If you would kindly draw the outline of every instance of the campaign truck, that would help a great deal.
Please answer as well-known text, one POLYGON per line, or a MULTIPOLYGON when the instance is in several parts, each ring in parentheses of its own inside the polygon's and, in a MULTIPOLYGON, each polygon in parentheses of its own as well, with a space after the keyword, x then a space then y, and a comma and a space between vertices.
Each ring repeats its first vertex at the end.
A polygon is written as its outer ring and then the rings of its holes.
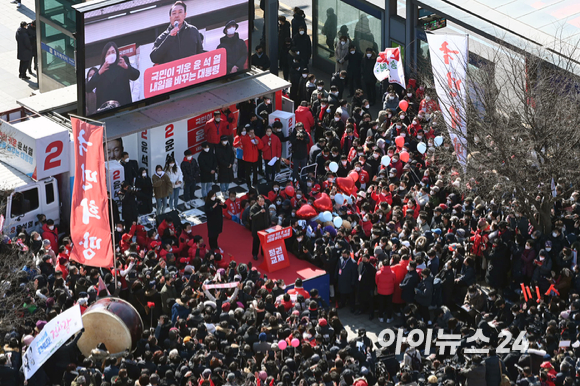
POLYGON ((32 231, 40 229, 39 215, 43 214, 57 224, 61 223, 61 207, 71 199, 58 193, 68 190, 70 160, 69 156, 71 139, 68 128, 46 117, 32 114, 23 113, 21 118, 8 122, 0 119, 0 203, 4 220, 2 233, 12 238, 22 230, 32 231))

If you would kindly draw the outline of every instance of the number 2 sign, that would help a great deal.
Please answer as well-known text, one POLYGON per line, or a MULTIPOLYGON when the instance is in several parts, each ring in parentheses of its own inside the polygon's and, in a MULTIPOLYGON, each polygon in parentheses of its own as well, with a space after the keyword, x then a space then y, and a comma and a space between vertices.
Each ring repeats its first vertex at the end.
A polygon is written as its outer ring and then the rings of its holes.
POLYGON ((70 140, 69 137, 68 132, 64 131, 47 136, 36 140, 36 148, 34 152, 36 155, 36 177, 38 180, 65 172, 69 171, 70 162, 69 157, 70 140))

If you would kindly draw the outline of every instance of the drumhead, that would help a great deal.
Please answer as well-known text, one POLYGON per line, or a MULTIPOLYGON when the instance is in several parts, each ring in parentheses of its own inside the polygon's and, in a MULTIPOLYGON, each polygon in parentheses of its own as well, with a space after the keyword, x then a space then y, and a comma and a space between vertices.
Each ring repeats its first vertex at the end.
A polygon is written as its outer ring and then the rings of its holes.
POLYGON ((130 331, 121 318, 105 309, 89 310, 83 314, 82 319, 85 331, 79 340, 77 345, 84 356, 88 358, 92 349, 96 348, 99 343, 104 343, 111 354, 118 353, 132 348, 132 340, 130 331))

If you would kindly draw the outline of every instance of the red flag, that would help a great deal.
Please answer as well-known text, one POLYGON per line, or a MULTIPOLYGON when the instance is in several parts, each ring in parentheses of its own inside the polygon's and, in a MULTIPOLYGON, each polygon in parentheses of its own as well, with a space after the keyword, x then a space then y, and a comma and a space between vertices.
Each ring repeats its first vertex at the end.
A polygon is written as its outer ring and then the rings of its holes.
POLYGON ((109 295, 110 297, 110 293, 101 276, 99 275, 98 283, 97 288, 97 293, 98 295, 101 291, 106 290, 108 296, 109 295))
POLYGON ((148 308, 153 309, 151 308, 155 308, 155 303, 153 302, 147 302, 147 304, 148 308))
POLYGON ((75 174, 73 189, 71 211, 71 237, 74 247, 71 253, 71 258, 79 263, 96 267, 111 267, 113 263, 112 241, 110 229, 103 148, 103 127, 90 124, 86 122, 73 117, 71 121, 73 129, 74 142, 75 174))

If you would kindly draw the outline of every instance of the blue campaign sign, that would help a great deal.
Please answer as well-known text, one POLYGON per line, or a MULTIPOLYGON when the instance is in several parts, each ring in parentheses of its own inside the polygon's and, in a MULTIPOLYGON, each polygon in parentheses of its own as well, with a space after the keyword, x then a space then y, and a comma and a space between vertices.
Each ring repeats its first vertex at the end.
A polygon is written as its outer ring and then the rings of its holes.
POLYGON ((74 59, 69 57, 62 53, 54 49, 46 44, 42 42, 41 43, 41 49, 62 60, 68 64, 74 67, 75 63, 74 59))

